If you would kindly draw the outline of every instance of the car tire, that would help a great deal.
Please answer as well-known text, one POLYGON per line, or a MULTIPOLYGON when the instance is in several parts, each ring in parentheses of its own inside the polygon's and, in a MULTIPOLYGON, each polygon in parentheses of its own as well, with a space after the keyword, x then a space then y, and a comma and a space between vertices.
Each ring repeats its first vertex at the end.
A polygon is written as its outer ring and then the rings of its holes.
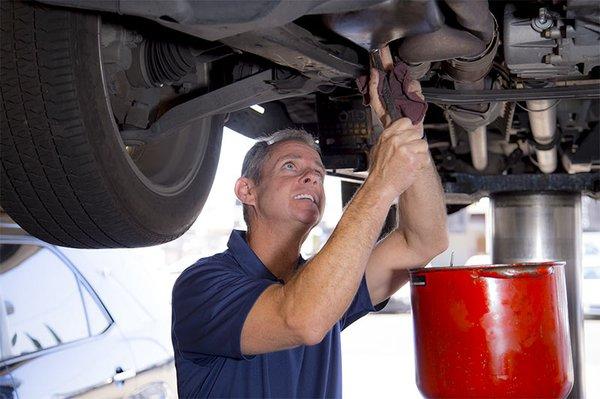
POLYGON ((135 161, 124 144, 113 116, 104 81, 99 35, 102 18, 96 14, 49 7, 18 1, 1 1, 1 46, 2 64, 0 77, 1 177, 1 204, 3 209, 30 234, 55 245, 83 248, 132 247, 155 245, 172 240, 184 233, 194 221, 205 203, 213 181, 219 157, 223 124, 222 115, 203 119, 166 141, 145 149, 144 155, 135 161))

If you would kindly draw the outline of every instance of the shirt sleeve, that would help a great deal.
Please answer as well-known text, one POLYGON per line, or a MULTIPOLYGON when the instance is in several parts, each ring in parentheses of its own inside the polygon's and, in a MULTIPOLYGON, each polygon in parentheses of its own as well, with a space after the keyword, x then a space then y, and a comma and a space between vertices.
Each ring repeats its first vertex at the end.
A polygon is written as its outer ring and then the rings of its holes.
POLYGON ((375 306, 371 302, 370 296, 366 280, 366 276, 363 275, 362 281, 350 306, 346 312, 340 320, 341 331, 357 320, 371 312, 382 310, 387 305, 389 298, 375 306))
POLYGON ((276 282, 266 279, 251 278, 240 271, 233 270, 231 265, 210 262, 196 265, 184 272, 174 285, 172 301, 172 334, 174 349, 189 359, 198 359, 208 355, 244 359, 248 358, 241 353, 241 333, 247 315, 262 292, 269 286, 276 282))

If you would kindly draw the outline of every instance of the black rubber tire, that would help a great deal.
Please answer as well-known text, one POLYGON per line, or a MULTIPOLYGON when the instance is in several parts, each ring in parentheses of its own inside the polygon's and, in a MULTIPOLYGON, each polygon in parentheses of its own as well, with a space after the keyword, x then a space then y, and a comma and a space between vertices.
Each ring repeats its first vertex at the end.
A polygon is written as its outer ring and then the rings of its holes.
POLYGON ((0 76, 1 180, 1 205, 8 214, 29 233, 43 240, 57 245, 84 248, 131 247, 155 245, 175 239, 188 229, 202 209, 210 190, 218 162, 222 135, 223 117, 216 117, 203 121, 202 130, 194 133, 210 135, 203 148, 203 155, 195 165, 200 165, 179 191, 167 195, 152 189, 142 179, 124 148, 105 95, 99 47, 99 15, 10 1, 1 1, 1 72, 0 76))

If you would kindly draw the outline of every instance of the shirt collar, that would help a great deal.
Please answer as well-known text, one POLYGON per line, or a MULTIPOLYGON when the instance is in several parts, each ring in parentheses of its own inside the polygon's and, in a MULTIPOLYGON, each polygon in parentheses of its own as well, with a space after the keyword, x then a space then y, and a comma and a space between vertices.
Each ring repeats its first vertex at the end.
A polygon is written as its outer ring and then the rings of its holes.
MULTIPOLYGON (((228 250, 240 266, 248 273, 253 276, 260 278, 264 278, 275 281, 284 282, 281 280, 277 279, 263 263, 250 247, 246 240, 246 232, 241 230, 233 230, 229 238, 228 245, 228 250)), ((305 261, 300 255, 299 260, 299 265, 303 264, 305 261)))

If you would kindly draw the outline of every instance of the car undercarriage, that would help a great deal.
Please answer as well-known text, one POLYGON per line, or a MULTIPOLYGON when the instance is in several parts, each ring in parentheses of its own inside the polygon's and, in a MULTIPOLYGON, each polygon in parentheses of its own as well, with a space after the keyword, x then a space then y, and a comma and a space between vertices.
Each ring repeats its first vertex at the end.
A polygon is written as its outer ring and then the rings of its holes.
POLYGON ((491 201, 493 263, 514 263, 547 259, 565 260, 575 384, 570 397, 583 397, 580 235, 581 231, 581 194, 600 199, 600 9, 597 0, 476 1, 464 0, 360 0, 146 1, 17 0, 0 2, 2 67, 0 71, 1 209, 31 235, 55 245, 84 248, 153 246, 180 237, 198 217, 210 191, 219 157, 223 125, 254 139, 284 128, 303 128, 317 139, 328 174, 342 178, 342 200, 346 203, 369 171, 369 151, 381 132, 357 87, 356 78, 369 73, 371 51, 388 45, 393 58, 408 65, 410 77, 420 80, 429 107, 423 123, 429 148, 443 184, 449 214, 488 195, 491 201))
MULTIPOLYGON (((208 1, 83 2, 72 0, 45 0, 40 3, 15 2, 3 21, 5 59, 17 58, 15 65, 4 69, 3 83, 23 71, 28 56, 15 40, 21 12, 47 22, 36 25, 31 44, 42 43, 55 15, 63 18, 63 29, 71 25, 69 63, 81 63, 88 76, 72 100, 79 104, 78 112, 98 113, 97 119, 83 122, 81 136, 97 163, 99 176, 112 168, 101 160, 116 152, 129 175, 114 183, 107 176, 97 178, 107 185, 104 195, 131 225, 142 225, 142 232, 124 231, 112 219, 110 228, 102 225, 68 176, 72 172, 61 147, 72 145, 74 138, 60 144, 61 134, 69 125, 58 116, 71 108, 51 109, 53 89, 59 95, 67 89, 52 80, 66 70, 43 76, 57 42, 49 44, 47 60, 39 50, 37 64, 41 83, 36 110, 41 108, 56 154, 44 161, 44 143, 32 133, 29 148, 10 152, 7 163, 16 152, 14 170, 6 163, 3 177, 14 184, 3 192, 3 208, 33 233, 57 244, 87 247, 147 245, 167 241, 183 233, 200 211, 213 179, 222 124, 253 139, 287 127, 304 128, 317 138, 329 173, 358 184, 367 175, 369 151, 379 132, 354 80, 369 71, 369 51, 388 44, 395 60, 407 63, 411 77, 420 80, 429 108, 424 123, 430 150, 444 184, 450 213, 491 193, 522 191, 578 191, 597 197, 600 192, 599 98, 600 94, 600 11, 593 0, 510 2, 367 0, 214 2, 208 1), (177 206, 190 210, 170 223, 150 221, 149 217, 160 201, 144 205, 143 196, 176 197, 194 185, 201 186, 202 195, 180 201, 177 206), (82 224, 67 208, 78 207, 87 223, 97 225, 99 232, 86 239, 80 232, 63 231, 59 236, 40 224, 39 219, 53 219, 50 223, 59 224, 52 202, 72 225, 82 224), (46 175, 45 192, 53 191, 53 200, 45 200, 34 177, 52 165, 63 170, 59 178, 46 175), (117 192, 130 189, 127 178, 141 181, 139 192, 127 193, 130 199, 121 204, 117 192), (88 95, 96 101, 87 112, 82 102, 88 95), (42 157, 37 165, 26 166, 25 157, 42 157), (108 139, 115 143, 96 153, 108 139), (99 124, 106 137, 92 131, 99 124), (144 216, 132 208, 147 208, 144 216)), ((19 91, 34 94, 22 85, 2 95, 6 115, 3 139, 6 153, 27 138, 15 133, 20 120, 32 117, 27 98, 17 96, 19 91)))
MULTIPOLYGON (((284 127, 301 127, 318 136, 326 165, 332 174, 360 181, 368 167, 368 151, 373 142, 374 127, 353 81, 369 67, 368 50, 389 43, 394 57, 409 64, 411 75, 422 81, 424 95, 432 106, 424 122, 433 155, 452 202, 469 203, 483 195, 502 190, 554 189, 578 187, 590 193, 598 192, 598 179, 594 172, 599 168, 598 94, 600 51, 598 44, 598 10, 592 1, 569 1, 556 4, 492 2, 489 8, 485 2, 372 1, 370 7, 354 10, 358 2, 328 2, 285 24, 299 6, 287 8, 287 19, 278 14, 286 2, 263 2, 272 8, 261 18, 243 20, 228 27, 227 34, 203 30, 198 5, 188 4, 199 16, 181 21, 172 13, 153 18, 166 26, 201 38, 219 40, 187 47, 179 41, 156 40, 114 24, 101 33, 116 38, 105 47, 114 59, 131 47, 132 61, 113 72, 116 87, 130 86, 155 87, 168 84, 178 93, 190 91, 198 82, 183 74, 208 61, 231 70, 230 84, 177 105, 158 117, 156 107, 166 100, 156 95, 150 105, 130 93, 115 92, 113 106, 125 141, 135 145, 167 135, 194 118, 229 112, 227 126, 250 137, 258 137, 284 127), (262 103, 263 115, 247 107, 262 103), (136 117, 142 108, 144 117, 136 117)), ((224 3, 232 8, 222 12, 234 21, 238 17, 232 3, 224 3)), ((260 8, 256 1, 247 7, 260 8)))

